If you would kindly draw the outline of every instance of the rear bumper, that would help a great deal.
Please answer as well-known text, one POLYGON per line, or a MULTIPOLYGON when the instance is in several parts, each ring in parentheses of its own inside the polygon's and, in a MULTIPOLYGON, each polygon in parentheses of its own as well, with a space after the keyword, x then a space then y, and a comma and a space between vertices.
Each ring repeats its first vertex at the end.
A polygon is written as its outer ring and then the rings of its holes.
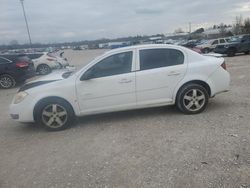
POLYGON ((207 81, 207 82, 210 86, 211 92, 211 97, 212 97, 220 93, 226 92, 229 91, 230 87, 230 76, 229 72, 228 72, 221 67, 219 67, 209 78, 207 81))
POLYGON ((26 80, 27 79, 34 77, 36 74, 35 70, 33 69, 29 70, 20 71, 18 74, 15 75, 16 79, 16 81, 21 82, 26 80))

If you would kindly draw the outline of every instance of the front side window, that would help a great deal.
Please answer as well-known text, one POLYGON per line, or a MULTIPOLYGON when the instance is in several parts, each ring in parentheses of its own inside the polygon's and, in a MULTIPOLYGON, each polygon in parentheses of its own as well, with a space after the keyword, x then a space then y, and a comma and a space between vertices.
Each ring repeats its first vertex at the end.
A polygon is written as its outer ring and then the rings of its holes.
POLYGON ((220 39, 220 43, 225 43, 225 40, 224 39, 220 39))
POLYGON ((132 64, 132 59, 133 53, 131 52, 124 52, 126 53, 121 53, 113 55, 110 56, 102 60, 89 69, 87 72, 91 71, 92 78, 97 78, 110 76, 114 75, 123 74, 131 72, 132 64))
POLYGON ((140 50, 140 70, 145 70, 171 66, 183 64, 184 62, 184 55, 181 51, 173 49, 149 49, 145 50, 140 50))

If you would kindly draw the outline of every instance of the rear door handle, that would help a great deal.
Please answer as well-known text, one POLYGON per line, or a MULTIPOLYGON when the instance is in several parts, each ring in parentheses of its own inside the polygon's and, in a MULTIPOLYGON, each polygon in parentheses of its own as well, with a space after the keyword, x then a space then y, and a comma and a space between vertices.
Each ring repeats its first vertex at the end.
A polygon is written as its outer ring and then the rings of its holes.
POLYGON ((172 71, 170 72, 169 72, 168 76, 176 76, 181 74, 181 73, 176 71, 172 71))
POLYGON ((127 83, 131 83, 132 81, 133 80, 126 79, 122 79, 118 82, 122 84, 127 83))

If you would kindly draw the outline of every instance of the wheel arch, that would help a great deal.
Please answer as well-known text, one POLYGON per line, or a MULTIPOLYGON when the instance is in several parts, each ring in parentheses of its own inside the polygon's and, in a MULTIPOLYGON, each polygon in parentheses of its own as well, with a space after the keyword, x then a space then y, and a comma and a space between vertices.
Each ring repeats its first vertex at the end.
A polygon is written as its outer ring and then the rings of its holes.
POLYGON ((69 105, 72 110, 74 114, 75 115, 76 115, 75 111, 71 103, 67 100, 61 97, 55 96, 48 96, 50 97, 45 97, 41 99, 37 102, 36 103, 33 110, 33 117, 36 122, 37 118, 37 112, 39 109, 39 104, 40 106, 43 102, 47 102, 45 101, 51 99, 57 100, 61 100, 65 102, 69 105))
POLYGON ((192 81, 188 81, 182 84, 178 89, 175 96, 175 100, 174 100, 176 104, 176 100, 179 93, 181 89, 187 85, 192 83, 193 84, 197 84, 203 86, 207 91, 210 98, 211 96, 211 89, 210 85, 206 82, 201 80, 190 80, 192 81))

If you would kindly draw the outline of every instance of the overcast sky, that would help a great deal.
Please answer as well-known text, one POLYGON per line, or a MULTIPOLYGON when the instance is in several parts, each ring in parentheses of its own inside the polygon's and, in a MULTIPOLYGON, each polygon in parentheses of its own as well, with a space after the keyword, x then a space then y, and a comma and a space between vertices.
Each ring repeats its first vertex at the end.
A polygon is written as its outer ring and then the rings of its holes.
MULTIPOLYGON (((172 32, 177 28, 182 28, 188 31, 188 22, 191 22, 193 29, 201 26, 206 27, 223 22, 230 25, 238 14, 244 17, 250 17, 250 0, 24 0, 25 7, 30 29, 32 41, 46 43, 70 41, 87 40, 102 38, 111 38, 148 34, 167 33, 172 32)), ((19 43, 28 43, 27 33, 21 7, 20 0, 0 0, 0 44, 7 44, 12 40, 18 40, 19 43)))

